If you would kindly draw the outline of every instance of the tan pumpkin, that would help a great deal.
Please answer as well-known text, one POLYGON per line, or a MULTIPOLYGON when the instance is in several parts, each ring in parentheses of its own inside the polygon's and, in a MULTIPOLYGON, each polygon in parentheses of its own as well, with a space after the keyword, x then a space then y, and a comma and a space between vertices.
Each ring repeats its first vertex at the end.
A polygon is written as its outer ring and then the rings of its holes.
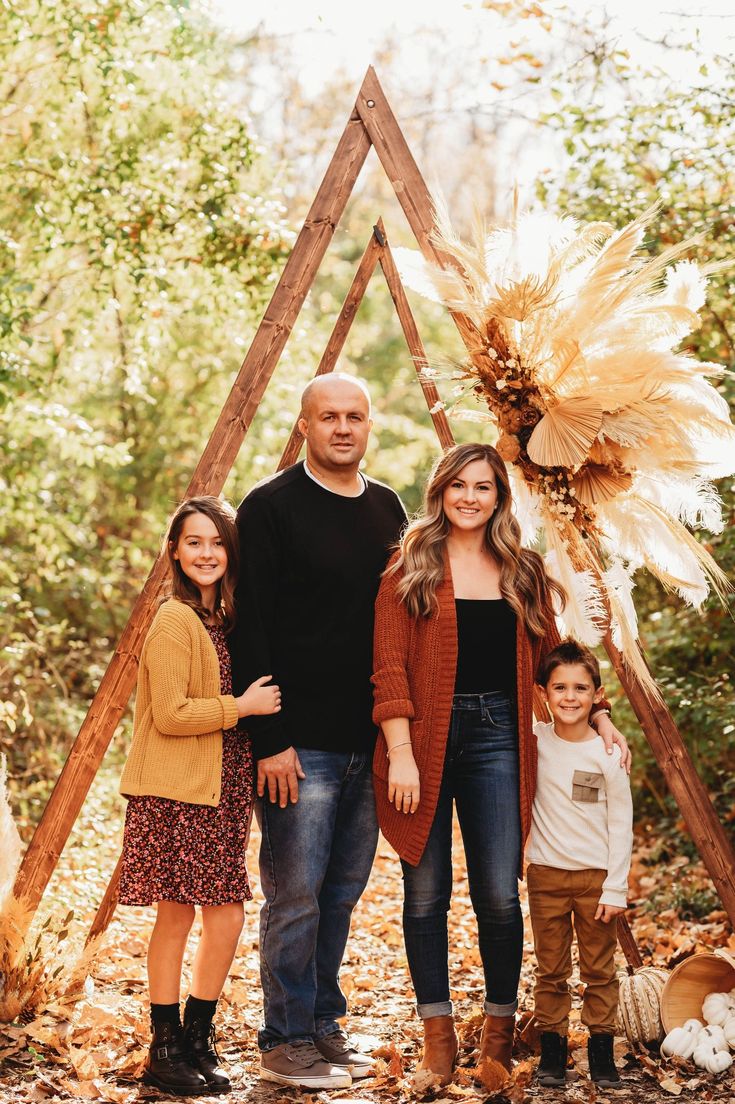
POLYGON ((662 1040, 664 1033, 660 1009, 661 995, 669 973, 662 969, 648 966, 637 969, 632 975, 619 974, 618 1030, 632 1042, 649 1042, 662 1040))

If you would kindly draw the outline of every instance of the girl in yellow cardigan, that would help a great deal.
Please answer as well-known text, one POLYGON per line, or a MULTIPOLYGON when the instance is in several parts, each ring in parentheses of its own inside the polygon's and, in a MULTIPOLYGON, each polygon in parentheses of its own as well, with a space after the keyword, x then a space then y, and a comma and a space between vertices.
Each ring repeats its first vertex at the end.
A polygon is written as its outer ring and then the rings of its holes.
POLYGON ((231 671, 225 636, 234 625, 233 593, 239 561, 234 509, 215 497, 203 496, 184 501, 172 518, 164 544, 171 570, 171 597, 161 605, 148 632, 141 655, 131 748, 121 781, 120 792, 128 797, 119 902, 129 905, 157 905, 157 915, 147 954, 153 1036, 144 1082, 181 1095, 230 1091, 230 1082, 217 1060, 212 1024, 217 1002, 235 953, 243 921, 243 901, 251 898, 246 866, 246 850, 253 802, 252 753, 249 738, 236 730, 239 717, 280 711, 280 691, 265 674, 236 699, 231 692, 231 671), (192 987, 181 1026, 179 1007, 182 960, 197 904, 202 908, 202 933, 193 964, 192 987))

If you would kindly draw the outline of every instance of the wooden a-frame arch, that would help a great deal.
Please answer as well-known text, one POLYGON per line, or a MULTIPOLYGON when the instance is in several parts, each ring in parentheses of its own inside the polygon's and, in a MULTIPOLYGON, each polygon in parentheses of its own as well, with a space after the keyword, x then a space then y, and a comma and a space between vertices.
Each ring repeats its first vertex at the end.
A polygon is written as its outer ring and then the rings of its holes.
MULTIPOLYGON (((433 210, 430 194, 372 67, 368 68, 355 105, 262 320, 187 489, 186 496, 220 493, 347 203, 372 144, 388 177, 425 258, 445 267, 451 261, 432 243, 433 210)), ((135 684, 140 653, 165 577, 165 560, 158 558, 140 594, 23 859, 13 892, 25 910, 25 924, 30 924, 135 684)), ((650 699, 615 647, 608 630, 603 643, 731 921, 735 925, 735 854, 666 705, 650 699)), ((375 266, 381 264, 417 371, 426 363, 424 350, 385 236, 385 229, 379 221, 365 251, 318 368, 318 373, 332 370, 375 266)), ((432 382, 420 377, 441 445, 446 448, 452 443, 452 434, 443 411, 433 409, 439 397, 432 382)), ((116 880, 114 875, 89 935, 104 931, 116 904, 116 880)), ((294 428, 279 465, 283 467, 297 459, 302 440, 294 428)), ((473 327, 463 315, 452 313, 467 348, 473 341, 473 327)), ((621 938, 629 963, 641 963, 633 944, 621 938)))

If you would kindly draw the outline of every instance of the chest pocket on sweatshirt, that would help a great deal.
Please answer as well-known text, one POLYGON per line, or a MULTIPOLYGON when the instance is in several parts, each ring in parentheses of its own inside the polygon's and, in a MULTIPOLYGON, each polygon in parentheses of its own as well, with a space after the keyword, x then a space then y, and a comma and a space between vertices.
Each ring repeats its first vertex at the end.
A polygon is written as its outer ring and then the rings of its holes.
POLYGON ((594 803, 605 799, 604 775, 600 773, 589 772, 577 769, 573 774, 572 787, 572 800, 576 802, 594 803))

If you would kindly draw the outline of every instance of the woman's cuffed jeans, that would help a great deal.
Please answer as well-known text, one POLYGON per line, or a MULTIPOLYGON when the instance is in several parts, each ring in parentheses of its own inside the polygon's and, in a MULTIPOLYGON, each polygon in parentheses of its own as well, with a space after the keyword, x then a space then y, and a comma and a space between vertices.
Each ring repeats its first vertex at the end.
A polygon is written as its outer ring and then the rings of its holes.
POLYGON ((455 695, 442 782, 433 824, 422 859, 415 868, 403 861, 404 893, 403 924, 407 958, 421 1018, 452 1014, 449 984, 449 954, 447 921, 452 889, 452 815, 455 802, 466 855, 470 894, 478 925, 479 947, 486 984, 485 1013, 496 1016, 512 1015, 516 1010, 523 946, 523 925, 518 892, 518 872, 521 843, 517 723, 512 702, 500 692, 477 695, 455 695))

